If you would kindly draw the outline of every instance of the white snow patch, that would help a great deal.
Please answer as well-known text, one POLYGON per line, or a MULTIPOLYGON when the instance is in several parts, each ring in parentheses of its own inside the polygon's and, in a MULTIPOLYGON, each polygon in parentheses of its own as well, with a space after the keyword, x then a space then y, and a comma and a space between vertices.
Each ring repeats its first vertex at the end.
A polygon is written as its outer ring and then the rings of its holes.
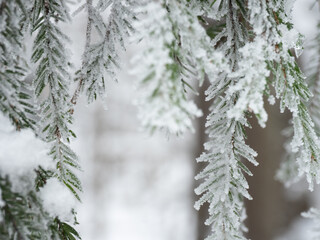
POLYGON ((271 94, 268 98, 268 101, 270 105, 274 105, 275 103, 275 97, 272 95, 271 94))
POLYGON ((75 208, 77 200, 75 198, 72 194, 57 178, 52 178, 47 181, 47 183, 44 187, 40 189, 39 195, 43 202, 43 205, 47 212, 53 217, 59 216, 60 220, 65 221, 72 221, 73 217, 71 210, 75 208))
POLYGON ((0 149, 0 174, 8 176, 12 184, 12 190, 16 192, 24 192, 30 190, 33 186, 33 182, 36 176, 35 170, 40 164, 44 169, 54 168, 54 163, 47 154, 49 151, 49 146, 45 143, 36 137, 32 131, 28 129, 16 131, 8 119, 2 114, 0 114, 0 146, 2 146, 0 149))

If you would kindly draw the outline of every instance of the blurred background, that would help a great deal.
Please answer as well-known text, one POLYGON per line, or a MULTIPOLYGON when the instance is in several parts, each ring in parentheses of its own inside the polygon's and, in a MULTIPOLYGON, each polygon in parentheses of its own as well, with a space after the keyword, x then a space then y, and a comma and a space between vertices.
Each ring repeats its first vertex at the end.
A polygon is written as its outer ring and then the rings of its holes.
MULTIPOLYGON (((207 216, 207 205, 198 212, 192 207, 196 198, 193 190, 197 184, 193 177, 204 167, 196 163, 195 158, 199 156, 203 150, 203 143, 206 139, 204 132, 204 116, 194 122, 195 132, 179 137, 172 136, 169 138, 162 134, 149 135, 141 130, 134 101, 137 96, 135 84, 137 77, 130 74, 131 65, 130 60, 141 47, 132 43, 122 57, 123 61, 122 71, 119 71, 118 84, 110 79, 107 84, 108 97, 105 103, 99 102, 87 106, 84 99, 80 100, 75 110, 75 131, 79 137, 73 143, 74 148, 80 157, 82 166, 85 171, 81 173, 84 187, 84 192, 78 213, 79 229, 84 240, 203 240, 209 229, 203 223, 207 216)), ((310 206, 318 207, 320 203, 320 194, 317 188, 313 193, 307 192, 307 186, 304 181, 286 189, 273 178, 284 153, 283 145, 284 139, 280 132, 287 126, 290 117, 289 113, 280 114, 278 105, 271 106, 267 104, 269 118, 266 129, 260 128, 253 117, 252 122, 253 130, 248 130, 248 142, 259 154, 258 159, 259 167, 249 166, 255 176, 249 177, 250 193, 255 200, 246 202, 248 218, 246 224, 249 229, 248 237, 253 240, 311 240, 312 221, 301 218, 300 213, 309 209, 310 206)), ((294 9, 294 21, 297 29, 306 36, 306 44, 315 37, 317 22, 320 14, 317 6, 311 9, 314 0, 297 0, 294 9)), ((80 65, 85 39, 86 13, 76 15, 72 26, 66 25, 64 30, 70 35, 73 43, 70 47, 76 67, 80 65)), ((206 115, 208 104, 204 100, 204 96, 200 94, 195 100, 206 115)), ((306 51, 299 59, 302 68, 307 67, 311 52, 306 51)), ((200 93, 207 87, 203 86, 200 93)))

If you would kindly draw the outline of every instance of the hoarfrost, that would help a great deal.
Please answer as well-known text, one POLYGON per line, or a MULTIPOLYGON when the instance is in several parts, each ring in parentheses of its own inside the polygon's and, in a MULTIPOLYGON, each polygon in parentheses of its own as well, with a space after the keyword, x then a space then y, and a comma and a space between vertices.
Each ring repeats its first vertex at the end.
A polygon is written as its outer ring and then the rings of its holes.
POLYGON ((254 42, 248 43, 242 48, 239 51, 242 55, 241 61, 239 63, 239 70, 229 75, 235 77, 242 76, 237 83, 229 88, 227 92, 230 96, 239 91, 239 97, 234 107, 228 111, 228 117, 238 120, 242 117, 243 112, 246 111, 253 112, 257 116, 259 124, 263 127, 265 127, 265 123, 267 120, 267 114, 264 108, 263 94, 265 89, 266 83, 266 79, 270 74, 269 69, 268 71, 265 59, 265 53, 264 46, 266 43, 264 39, 257 37, 254 42))
POLYGON ((131 60, 136 68, 131 72, 138 76, 143 76, 139 83, 141 90, 141 96, 137 101, 139 108, 139 117, 144 127, 152 133, 155 129, 162 129, 169 134, 181 134, 192 128, 192 118, 201 116, 202 114, 193 101, 187 99, 185 92, 188 87, 188 77, 183 75, 184 67, 189 68, 180 61, 184 61, 180 57, 180 48, 174 43, 177 41, 175 35, 173 28, 176 28, 175 19, 172 19, 160 3, 152 2, 140 7, 138 11, 148 14, 148 16, 134 25, 140 33, 138 39, 144 38, 145 51, 131 60))

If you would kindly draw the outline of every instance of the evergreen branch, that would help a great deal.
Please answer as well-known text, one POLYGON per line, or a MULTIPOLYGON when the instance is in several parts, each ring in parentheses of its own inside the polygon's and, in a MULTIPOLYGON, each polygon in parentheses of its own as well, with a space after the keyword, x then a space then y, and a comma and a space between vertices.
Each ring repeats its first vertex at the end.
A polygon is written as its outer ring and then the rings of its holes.
POLYGON ((184 36, 180 35, 184 32, 179 30, 178 13, 180 4, 169 2, 165 4, 150 2, 142 6, 138 9, 139 13, 145 14, 148 16, 136 22, 136 27, 139 33, 137 40, 144 39, 145 49, 142 54, 137 55, 132 61, 137 63, 133 73, 140 77, 139 85, 141 92, 141 96, 138 100, 139 114, 143 127, 152 133, 156 130, 162 130, 169 134, 181 134, 188 130, 193 129, 191 120, 195 117, 201 116, 201 112, 191 100, 187 99, 186 88, 192 78, 193 81, 197 74, 197 70, 193 64, 191 58, 184 56, 183 45, 184 36))
MULTIPOLYGON (((292 28, 291 17, 285 10, 285 6, 272 1, 267 3, 267 9, 269 13, 269 27, 273 26, 272 33, 273 37, 269 44, 273 47, 273 54, 270 53, 270 61, 268 64, 275 76, 274 85, 276 91, 276 95, 280 100, 280 109, 282 113, 286 107, 292 112, 292 120, 294 133, 291 143, 292 152, 297 153, 296 158, 297 168, 294 166, 290 167, 285 164, 286 168, 283 171, 282 177, 286 176, 289 169, 298 169, 298 174, 297 179, 305 175, 309 185, 309 189, 313 190, 313 182, 320 183, 320 177, 317 173, 320 169, 319 161, 320 155, 319 140, 314 129, 314 124, 309 114, 306 104, 310 97, 311 93, 306 84, 305 79, 294 58, 291 52, 291 47, 298 51, 301 49, 301 36, 292 28), (290 35, 295 35, 295 42, 291 41, 287 41, 284 37, 290 35)), ((277 175, 280 179, 281 172, 277 175)), ((290 182, 295 181, 291 179, 290 182)))
MULTIPOLYGON (((320 130, 320 113, 319 115, 320 107, 320 70, 320 49, 319 45, 320 39, 320 23, 318 22, 317 30, 318 32, 315 38, 312 42, 309 47, 315 50, 310 62, 313 62, 307 70, 308 77, 307 79, 310 87, 310 91, 313 97, 311 98, 306 107, 307 107, 314 123, 314 128, 317 135, 319 138, 320 130)), ((290 160, 299 157, 299 153, 294 153, 288 149, 287 152, 286 161, 282 161, 281 171, 279 171, 277 175, 278 179, 284 182, 289 185, 299 180, 302 177, 298 175, 299 171, 299 166, 296 161, 290 160)), ((313 235, 313 239, 320 239, 320 229, 319 227, 320 213, 319 209, 312 208, 307 211, 301 214, 303 217, 312 219, 315 227, 312 228, 313 235)), ((319 173, 313 169, 311 173, 315 176, 319 173)), ((316 158, 312 160, 317 161, 316 158)), ((292 132, 290 138, 293 134, 292 132)))
POLYGON ((45 230, 44 221, 38 214, 38 209, 34 201, 30 199, 31 193, 24 196, 11 190, 11 185, 8 178, 4 178, 0 175, 0 182, 1 198, 4 204, 0 209, 1 214, 4 218, 0 226, 0 235, 1 239, 6 239, 11 240, 15 239, 22 240, 39 240, 50 239, 45 237, 45 230))
MULTIPOLYGON (((197 80, 201 85, 206 74, 211 84, 206 93, 208 101, 213 100, 206 126, 209 139, 205 146, 206 151, 198 158, 197 162, 206 162, 207 166, 195 178, 203 181, 195 191, 200 197, 195 206, 198 210, 205 202, 209 203, 209 217, 205 223, 212 226, 212 234, 206 239, 219 240, 245 239, 243 222, 245 218, 244 198, 251 199, 244 174, 253 175, 244 163, 243 159, 255 165, 257 153, 246 144, 245 128, 250 126, 246 118, 254 114, 261 126, 265 126, 267 116, 264 106, 264 95, 270 95, 268 83, 273 83, 282 113, 286 107, 292 112, 293 129, 286 132, 294 139, 284 147, 291 152, 280 177, 290 183, 305 175, 312 191, 314 182, 320 183, 320 147, 319 143, 320 121, 320 96, 306 103, 312 95, 320 95, 320 63, 319 59, 313 73, 312 88, 310 92, 293 55, 292 48, 298 57, 303 39, 293 28, 290 11, 285 1, 267 0, 186 0, 167 0, 143 2, 139 4, 134 0, 101 0, 93 7, 93 0, 86 0, 74 14, 86 9, 88 16, 85 48, 80 69, 76 74, 77 86, 73 95, 69 95, 70 78, 65 45, 69 38, 58 28, 57 23, 69 21, 68 9, 64 0, 14 0, 10 1, 0 0, 0 110, 10 117, 17 130, 26 127, 35 129, 36 112, 27 85, 23 82, 28 72, 23 55, 22 32, 28 25, 36 36, 34 42, 32 60, 37 66, 34 81, 34 94, 40 103, 41 119, 39 124, 40 136, 51 145, 50 154, 57 165, 54 171, 36 168, 35 191, 15 193, 8 178, 0 176, 0 222, 0 239, 19 240, 69 240, 81 239, 76 230, 57 216, 52 216, 44 209, 37 193, 51 177, 56 177, 80 200, 79 194, 82 190, 80 181, 74 172, 81 169, 76 155, 69 147, 70 138, 75 135, 69 127, 72 122, 73 109, 81 92, 85 92, 90 103, 98 97, 105 98, 105 72, 114 78, 120 64, 118 47, 125 49, 125 40, 134 32, 133 21, 140 28, 144 28, 138 38, 145 38, 145 52, 134 60, 141 66, 135 70, 141 78, 140 87, 147 92, 139 100, 142 123, 148 130, 163 129, 169 133, 180 134, 192 128, 192 119, 201 114, 193 102, 188 99, 187 90, 193 90, 193 81, 197 80), (93 29, 100 35, 97 43, 93 44, 91 37, 93 29), (108 9, 110 13, 108 20, 104 22, 101 14, 108 9), (147 14, 148 18, 136 19, 141 10, 147 14), (272 71, 274 78, 269 77, 272 71)), ((312 210, 305 216, 318 218, 318 211, 312 210)))
POLYGON ((4 178, 0 175, 0 198, 3 202, 3 204, 0 208, 0 215, 2 218, 0 226, 0 238, 10 240, 72 240, 81 239, 77 231, 67 223, 62 221, 57 217, 52 217, 44 210, 37 193, 32 191, 25 194, 12 191, 10 182, 8 178, 4 178))
MULTIPOLYGON (((92 0, 87 0, 85 5, 84 5, 87 9, 88 13, 88 17, 86 31, 86 39, 84 55, 83 56, 82 67, 83 69, 85 64, 88 60, 87 57, 91 41, 91 32, 93 20, 90 16, 93 14, 91 12, 93 11, 92 0)), ((86 76, 81 76, 81 78, 79 79, 77 87, 71 99, 71 103, 74 105, 78 104, 77 103, 78 98, 84 83, 84 77, 86 76)), ((72 111, 73 114, 73 108, 71 111, 72 111)))
POLYGON ((59 239, 64 240, 72 240, 81 239, 81 238, 78 233, 73 227, 66 223, 59 220, 59 218, 55 218, 53 222, 50 227, 51 227, 52 231, 53 231, 58 235, 59 239))
POLYGON ((320 136, 320 111, 319 113, 320 107, 319 103, 320 101, 320 52, 320 48, 318 44, 320 43, 320 23, 318 23, 318 34, 315 39, 314 42, 314 46, 317 50, 313 61, 317 63, 309 69, 309 73, 308 81, 312 95, 313 96, 311 99, 308 107, 310 111, 310 114, 315 124, 315 130, 318 136, 320 136))
POLYGON ((115 78, 115 71, 119 66, 119 58, 115 48, 120 44, 124 49, 124 39, 129 36, 130 36, 133 31, 131 23, 135 17, 132 10, 133 6, 136 4, 135 1, 129 1, 99 1, 96 7, 92 7, 92 2, 88 1, 86 5, 88 15, 87 36, 85 49, 81 69, 76 74, 76 81, 78 81, 78 85, 71 100, 72 104, 76 104, 79 95, 81 91, 85 91, 89 102, 90 103, 98 97, 104 98, 105 94, 105 80, 104 73, 107 72, 111 77, 115 78), (90 39, 92 25, 99 32, 102 38, 97 44, 91 44, 90 39), (103 22, 100 13, 106 10, 111 5, 110 15, 106 24, 103 22))
POLYGON ((257 153, 248 146, 245 142, 245 135, 244 128, 249 126, 245 117, 246 108, 239 109, 237 118, 229 114, 236 107, 242 93, 240 90, 244 89, 244 86, 238 87, 247 72, 241 61, 245 61, 243 55, 240 50, 247 41, 247 33, 244 27, 246 23, 246 7, 243 1, 234 2, 229 1, 219 1, 220 21, 224 22, 224 26, 220 30, 221 33, 216 34, 212 41, 216 49, 222 53, 226 57, 230 70, 218 73, 217 77, 209 79, 211 84, 209 88, 206 92, 208 100, 214 99, 210 114, 207 119, 207 132, 210 140, 205 144, 206 151, 196 160, 200 162, 208 162, 207 167, 198 174, 196 179, 204 179, 203 183, 195 190, 197 194, 202 195, 195 205, 198 210, 204 202, 209 202, 209 212, 210 216, 205 223, 212 226, 212 233, 207 239, 221 240, 246 239, 242 233, 247 229, 243 226, 243 222, 246 216, 243 202, 243 198, 252 199, 247 190, 249 186, 242 172, 252 175, 249 169, 241 162, 243 158, 256 165, 258 164, 255 159, 257 153))
POLYGON ((65 11, 64 3, 59 1, 51 2, 44 0, 36 0, 34 4, 34 9, 38 8, 39 13, 34 16, 37 17, 33 19, 33 31, 39 30, 35 39, 34 50, 32 56, 32 61, 38 64, 34 81, 35 95, 39 98, 40 94, 45 94, 43 90, 47 87, 49 92, 41 104, 41 111, 42 117, 40 126, 44 139, 52 144, 50 154, 57 163, 55 176, 68 187, 78 200, 80 200, 78 192, 82 190, 80 182, 76 175, 69 169, 80 169, 79 163, 76 155, 64 141, 70 142, 70 137, 74 135, 68 126, 72 121, 72 117, 69 111, 70 107, 68 90, 70 77, 68 73, 66 51, 63 43, 60 39, 69 40, 51 20, 67 21, 69 17, 65 11))
POLYGON ((22 22, 18 21, 12 21, 13 18, 19 19, 19 18, 23 11, 24 6, 18 4, 19 0, 9 2, 5 1, 1 2, 1 17, 2 25, 0 29, 0 111, 8 115, 12 122, 16 127, 17 130, 28 127, 34 129, 35 125, 36 111, 33 104, 31 95, 27 85, 24 81, 28 72, 26 62, 23 57, 24 53, 22 41, 23 35, 20 30, 22 22))
POLYGON ((54 176, 54 173, 52 171, 43 169, 40 165, 39 168, 34 170, 35 171, 37 175, 35 181, 35 190, 38 191, 46 184, 48 179, 54 176))

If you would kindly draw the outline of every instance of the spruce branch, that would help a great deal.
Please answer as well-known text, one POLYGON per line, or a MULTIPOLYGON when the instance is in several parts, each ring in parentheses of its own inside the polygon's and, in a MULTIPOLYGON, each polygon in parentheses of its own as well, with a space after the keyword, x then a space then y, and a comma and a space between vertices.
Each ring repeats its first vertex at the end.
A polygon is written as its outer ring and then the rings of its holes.
POLYGON ((166 1, 158 3, 151 2, 142 5, 138 10, 141 15, 141 20, 136 21, 135 25, 138 33, 135 40, 139 41, 144 38, 145 50, 132 59, 136 66, 132 72, 140 78, 138 84, 141 94, 137 102, 139 109, 139 117, 142 122, 142 126, 152 134, 155 130, 161 130, 168 134, 174 134, 178 135, 182 134, 188 130, 193 130, 192 119, 201 116, 201 112, 189 98, 187 91, 195 92, 193 89, 195 80, 201 82, 204 80, 204 68, 212 67, 211 73, 216 70, 215 65, 209 62, 219 63, 220 56, 213 54, 209 46, 210 40, 205 31, 199 23, 195 14, 182 1, 166 1), (194 37, 197 41, 191 41, 194 37), (211 61, 206 61, 209 57, 211 61))
MULTIPOLYGON (((208 100, 214 99, 206 125, 209 139, 205 146, 206 151, 196 160, 199 162, 208 162, 207 167, 198 174, 196 179, 203 179, 203 183, 195 190, 197 194, 201 196, 194 206, 198 209, 207 201, 209 204, 209 212, 210 216, 205 223, 212 226, 212 233, 207 239, 225 240, 240 239, 245 239, 243 232, 246 228, 243 225, 245 214, 243 198, 252 199, 247 190, 249 187, 243 173, 252 175, 250 171, 242 162, 242 157, 255 165, 259 164, 255 160, 257 153, 248 146, 245 142, 246 137, 244 128, 249 126, 245 116, 247 109, 241 109, 237 118, 230 116, 230 112, 234 109, 241 93, 236 87, 244 76, 246 72, 241 64, 243 57, 240 50, 248 40, 246 30, 244 29, 246 18, 246 7, 243 1, 234 2, 229 1, 219 1, 220 21, 224 23, 224 27, 215 36, 212 41, 216 50, 221 52, 226 58, 229 66, 229 70, 219 73, 218 77, 209 79, 211 85, 206 92, 208 100)), ((215 16, 208 15, 215 20, 215 16)))
POLYGON ((105 97, 105 72, 114 79, 116 78, 115 71, 120 67, 119 58, 116 48, 120 45, 125 49, 124 44, 125 38, 129 37, 132 34, 133 30, 131 23, 135 18, 132 8, 136 5, 135 1, 124 1, 99 1, 96 6, 92 6, 92 1, 87 1, 87 3, 78 10, 86 8, 87 9, 88 17, 86 36, 86 43, 81 69, 77 71, 75 80, 79 82, 71 100, 72 104, 76 104, 79 95, 82 91, 86 91, 87 98, 89 103, 97 99, 98 96, 104 99, 105 97), (91 37, 90 37, 93 25, 99 34, 101 39, 95 44, 91 44, 91 37), (101 13, 105 11, 110 6, 110 14, 106 23, 102 20, 101 13))
POLYGON ((31 191, 24 194, 12 191, 11 183, 7 177, 0 176, 0 197, 4 203, 0 208, 0 216, 3 218, 0 222, 0 239, 17 240, 72 240, 81 239, 77 231, 67 223, 60 220, 58 216, 54 217, 50 216, 43 208, 42 203, 37 192, 31 191))
POLYGON ((67 144, 72 136, 75 136, 69 126, 72 122, 72 117, 69 111, 70 107, 68 90, 70 83, 70 77, 67 67, 68 66, 66 53, 63 40, 68 41, 67 36, 63 34, 53 21, 67 21, 69 17, 63 2, 59 1, 51 2, 44 0, 36 0, 33 7, 35 12, 38 7, 38 13, 34 15, 32 20, 33 26, 32 32, 38 31, 35 40, 32 57, 32 61, 38 64, 34 81, 35 94, 40 100, 40 95, 46 95, 40 105, 42 117, 40 128, 44 139, 51 144, 51 149, 49 153, 56 162, 56 171, 55 176, 69 188, 78 200, 80 200, 79 194, 82 190, 80 181, 73 171, 81 169, 76 155, 67 144))
MULTIPOLYGON (((91 32, 93 20, 91 17, 93 9, 92 0, 87 0, 86 3, 86 5, 84 5, 87 9, 88 14, 86 31, 86 35, 85 50, 83 56, 82 67, 80 68, 84 68, 85 63, 88 61, 87 57, 86 57, 88 53, 91 41, 91 36, 92 30, 91 32)), ((74 105, 78 104, 77 103, 78 98, 84 83, 84 77, 86 76, 81 76, 81 78, 80 78, 77 86, 71 99, 71 103, 74 105)), ((73 114, 73 108, 71 111, 72 111, 73 114)))
MULTIPOLYGON (((320 41, 320 22, 318 22, 317 29, 317 34, 315 38, 311 42, 308 46, 313 52, 311 59, 312 64, 306 69, 307 76, 308 76, 307 80, 309 85, 312 96, 310 100, 307 105, 307 107, 314 123, 314 128, 316 133, 319 138, 320 134, 320 90, 320 49, 319 45, 320 41)), ((313 239, 320 239, 320 230, 319 225, 320 217, 320 213, 319 209, 311 207, 308 211, 301 214, 303 217, 313 219, 314 225, 311 230, 313 234, 313 239)), ((298 168, 297 163, 291 163, 291 165, 287 164, 288 166, 295 167, 296 173, 298 168)), ((288 152, 289 157, 296 157, 297 153, 288 152)), ((289 180, 293 179, 295 180, 298 178, 289 178, 289 180)), ((318 161, 315 158, 314 161, 318 161)), ((318 175, 318 172, 314 173, 318 175)), ((320 4, 319 0, 318 3, 320 4)), ((279 176, 282 177, 282 175, 279 176)))
POLYGON ((299 169, 295 180, 289 178, 287 182, 293 182, 305 175, 309 185, 309 189, 313 191, 313 185, 320 182, 320 177, 317 173, 320 167, 319 162, 320 153, 319 140, 314 129, 314 124, 307 108, 307 102, 312 95, 306 84, 305 79, 291 51, 292 47, 298 55, 301 49, 302 37, 293 28, 290 13, 285 10, 284 4, 278 4, 272 1, 266 3, 266 8, 269 14, 266 17, 270 27, 270 34, 269 43, 273 48, 274 53, 270 52, 270 55, 268 64, 275 77, 273 85, 276 91, 276 97, 280 99, 280 109, 282 113, 286 107, 292 112, 293 136, 291 143, 291 151, 296 153, 296 163, 289 161, 288 164, 283 164, 284 168, 278 174, 278 178, 284 179, 287 176, 293 176, 294 174, 288 174, 289 170, 299 169), (289 41, 285 38, 289 36, 295 37, 289 41), (291 163, 297 166, 289 166, 291 163))
POLYGON ((16 127, 17 130, 28 127, 28 128, 35 129, 36 110, 33 105, 32 95, 29 89, 28 85, 25 81, 26 77, 29 72, 28 67, 24 58, 24 46, 22 42, 23 34, 20 30, 22 22, 18 20, 13 21, 12 19, 18 19, 23 12, 24 6, 18 0, 9 2, 5 1, 1 1, 1 9, 2 13, 0 15, 2 24, 0 28, 0 106, 0 110, 7 115, 8 115, 12 122, 16 127))

